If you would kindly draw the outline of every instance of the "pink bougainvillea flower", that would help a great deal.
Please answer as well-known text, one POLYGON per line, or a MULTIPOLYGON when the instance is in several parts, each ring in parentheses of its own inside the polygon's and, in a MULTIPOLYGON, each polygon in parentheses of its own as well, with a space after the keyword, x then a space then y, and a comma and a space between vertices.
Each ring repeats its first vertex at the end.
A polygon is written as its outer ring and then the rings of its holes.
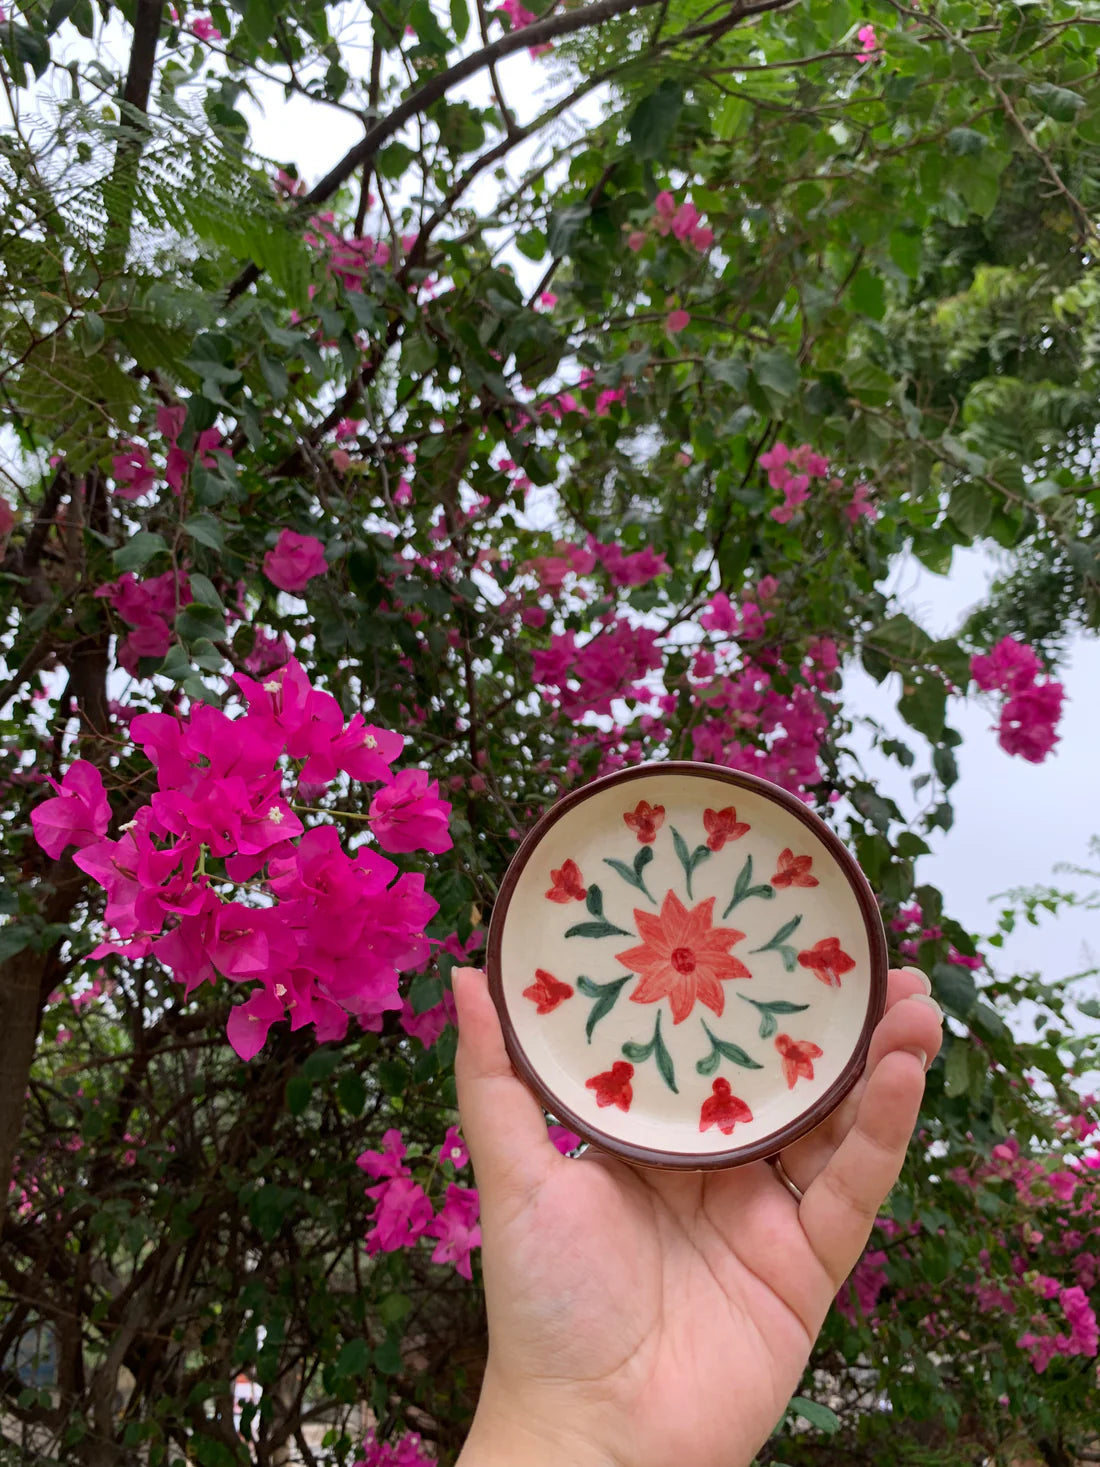
POLYGON ((152 488, 155 481, 155 472, 150 461, 147 449, 143 445, 131 444, 127 451, 114 456, 112 460, 112 474, 116 481, 115 494, 122 499, 135 500, 152 488))
POLYGON ((752 977, 748 968, 727 950, 745 937, 743 931, 712 926, 715 899, 711 897, 688 910, 671 889, 666 893, 659 916, 636 908, 634 916, 641 943, 616 955, 616 959, 641 978, 630 997, 633 1002, 652 1003, 668 997, 675 1024, 687 1019, 697 999, 719 1016, 724 1008, 723 980, 752 977))
POLYGON ((751 828, 749 823, 737 820, 735 807, 730 806, 718 811, 706 809, 703 816, 704 826, 707 832, 706 846, 714 853, 722 850, 727 841, 741 839, 751 828))
POLYGON ((627 240, 627 245, 630 250, 635 253, 639 252, 646 245, 647 236, 643 231, 635 230, 629 233, 627 240))
POLYGON ((2 549, 15 525, 15 513, 10 503, 4 496, 0 495, 0 549, 2 549))
POLYGON ((208 16, 200 16, 191 21, 190 29, 197 39, 204 41, 214 41, 222 39, 222 34, 208 16))
POLYGON ((810 969, 819 980, 829 986, 841 987, 841 976, 855 968, 855 960, 842 950, 838 937, 830 937, 820 941, 811 949, 798 953, 798 962, 801 966, 810 969))
POLYGON ((448 828, 452 805, 440 798, 438 782, 431 780, 425 770, 407 769, 401 771, 390 785, 380 789, 371 802, 369 813, 374 835, 386 850, 397 853, 423 850, 438 854, 450 849, 453 843, 448 828))
POLYGON ((456 1170, 464 1168, 470 1159, 468 1149, 456 1126, 451 1126, 447 1130, 439 1152, 439 1162, 449 1162, 456 1170))
POLYGON ((573 995, 574 990, 572 986, 558 979, 546 970, 538 968, 535 975, 536 982, 523 990, 523 996, 536 1003, 536 1013, 542 1015, 551 1012, 573 995))
POLYGON ((549 1124, 548 1129, 549 1140, 561 1154, 565 1155, 577 1149, 581 1144, 581 1137, 566 1128, 556 1124, 549 1124))
POLYGON ((561 868, 551 871, 551 888, 546 893, 547 899, 560 904, 565 904, 573 900, 584 900, 588 892, 584 885, 579 866, 571 859, 566 859, 561 868))
POLYGON ((268 579, 280 589, 292 593, 301 592, 310 580, 327 572, 323 543, 314 536, 301 534, 285 528, 281 533, 275 547, 264 556, 263 568, 268 579))
POLYGON ((793 1089, 799 1077, 813 1080, 814 1076, 812 1060, 822 1057, 823 1051, 816 1045, 808 1041, 797 1041, 783 1033, 775 1039, 775 1046, 781 1057, 784 1074, 789 1088, 793 1089))
POLYGON ((57 793, 34 808, 31 813, 32 827, 37 843, 53 859, 59 859, 66 847, 75 846, 80 849, 99 841, 105 836, 110 822, 110 807, 104 790, 100 771, 88 761, 77 760, 68 768, 59 785, 53 778, 49 781, 57 793))
POLYGON ((867 24, 859 29, 857 36, 862 48, 857 54, 857 60, 862 63, 869 62, 880 48, 880 44, 873 25, 867 24))
POLYGON ((726 593, 719 591, 711 598, 708 608, 702 612, 699 618, 700 625, 706 630, 735 636, 739 629, 740 623, 738 611, 726 593))
POLYGON ((425 1230, 425 1235, 439 1239, 432 1253, 432 1261, 437 1263, 452 1262, 458 1273, 467 1279, 472 1279, 471 1252, 481 1245, 481 1231, 478 1223, 479 1201, 477 1189, 462 1187, 449 1183, 441 1211, 425 1230))
POLYGON ((1031 685, 1043 670, 1041 660, 1033 648, 1011 636, 1005 636, 986 654, 976 654, 971 658, 970 667, 971 675, 981 691, 1002 691, 1007 693, 1031 685))
POLYGON ((998 742, 1007 753, 1020 756, 1032 763, 1042 762, 1060 740, 1056 727, 1060 717, 1065 694, 1063 684, 1053 679, 1027 687, 1018 688, 1004 703, 998 727, 998 742))
POLYGON ((662 805, 650 806, 646 800, 641 800, 632 812, 624 812, 623 819, 627 826, 636 833, 639 843, 652 844, 655 840, 657 832, 664 823, 665 809, 662 805))
POLYGON ((669 313, 665 321, 665 329, 669 334, 674 335, 683 331, 690 324, 691 316, 684 308, 676 308, 669 313))
POLYGON ((372 1226, 365 1238, 366 1251, 372 1256, 379 1252, 392 1252, 410 1246, 425 1235, 434 1218, 433 1206, 423 1188, 409 1177, 400 1176, 365 1191, 377 1201, 372 1220, 372 1226))
POLYGON ((771 880, 771 885, 777 889, 789 888, 793 886, 810 888, 818 886, 818 879, 811 874, 812 857, 807 855, 795 856, 790 848, 785 848, 780 852, 777 863, 777 869, 771 880))
POLYGON ((245 1003, 232 1007, 227 1026, 227 1036, 231 1045, 241 1059, 250 1060, 264 1047, 271 1025, 285 1016, 285 1005, 263 986, 258 986, 245 1003))
POLYGON ((586 1087, 592 1089, 595 1093, 597 1103, 601 1108, 613 1105, 626 1112, 629 1110, 633 1097, 631 1082, 634 1072, 633 1065, 625 1061, 615 1061, 610 1070, 585 1080, 586 1087))
POLYGON ((742 1100, 732 1094, 729 1081, 721 1077, 712 1083, 712 1095, 704 1101, 701 1108, 699 1130, 703 1132, 715 1125, 723 1135, 730 1135, 736 1124, 752 1121, 753 1117, 749 1106, 742 1100))
POLYGON ((390 1128, 383 1135, 383 1151, 367 1150, 356 1157, 356 1165, 372 1178, 392 1178, 398 1176, 409 1176, 410 1172, 405 1162, 406 1148, 400 1133, 396 1128, 390 1128))

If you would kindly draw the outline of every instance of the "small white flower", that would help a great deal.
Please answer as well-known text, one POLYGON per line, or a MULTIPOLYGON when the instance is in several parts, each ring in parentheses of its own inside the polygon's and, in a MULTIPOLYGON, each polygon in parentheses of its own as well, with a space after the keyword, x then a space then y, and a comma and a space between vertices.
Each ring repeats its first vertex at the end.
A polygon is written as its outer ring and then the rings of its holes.
POLYGON ((364 736, 362 741, 363 745, 371 749, 376 749, 378 746, 378 742, 375 736, 371 733, 367 732, 364 736))
POLYGON ((282 823, 285 817, 284 812, 276 806, 271 806, 267 812, 267 819, 272 823, 278 825, 282 823))
POLYGON ((269 680, 262 685, 264 691, 269 694, 274 695, 279 693, 281 689, 281 684, 279 681, 269 680))

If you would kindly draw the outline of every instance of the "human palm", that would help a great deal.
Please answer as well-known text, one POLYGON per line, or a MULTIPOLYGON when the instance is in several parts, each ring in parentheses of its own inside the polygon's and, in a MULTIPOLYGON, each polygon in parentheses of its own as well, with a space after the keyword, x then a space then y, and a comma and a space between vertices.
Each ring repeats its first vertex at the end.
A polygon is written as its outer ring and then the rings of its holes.
POLYGON ((891 973, 887 1013, 874 1035, 865 1076, 842 1107, 821 1127, 783 1152, 784 1167, 806 1194, 800 1206, 764 1162, 712 1174, 639 1170, 591 1150, 577 1161, 559 1156, 548 1139, 539 1106, 513 1074, 483 978, 473 969, 458 976, 460 1101, 481 1192, 490 1353, 480 1417, 463 1462, 505 1458, 665 1467, 690 1458, 693 1467, 747 1465, 779 1419, 797 1385, 833 1295, 860 1254, 880 1204, 898 1174, 923 1091, 923 1063, 912 1054, 935 1055, 941 1023, 922 976, 910 969, 891 973))

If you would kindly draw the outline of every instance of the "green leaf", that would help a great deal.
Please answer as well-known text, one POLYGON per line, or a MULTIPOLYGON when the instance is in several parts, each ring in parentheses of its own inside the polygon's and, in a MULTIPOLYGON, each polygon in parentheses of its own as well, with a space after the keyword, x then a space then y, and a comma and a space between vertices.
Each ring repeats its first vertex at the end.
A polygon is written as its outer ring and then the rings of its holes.
POLYGON ((346 1342, 342 1347, 334 1364, 333 1373, 336 1379, 365 1376, 370 1364, 370 1349, 366 1339, 356 1338, 346 1342))
POLYGON ((939 1003, 959 1019, 968 1020, 977 1002, 977 989, 971 971, 954 964, 936 963, 932 970, 933 993, 939 1003))
POLYGON ((751 885, 753 862, 750 854, 740 871, 735 884, 733 895, 722 915, 722 921, 744 900, 754 897, 771 900, 776 894, 770 883, 751 885))
POLYGON ((582 937, 593 938, 611 935, 624 936, 633 936, 633 934, 606 921, 580 922, 565 931, 565 937, 582 937))
POLYGON ((770 1001, 756 1001, 741 993, 740 998, 758 1010, 760 1017, 759 1038, 766 1039, 773 1037, 779 1030, 776 1016, 802 1012, 809 1008, 809 1004, 798 1004, 784 1000, 770 1001))
POLYGON ((367 1100, 367 1088, 361 1076, 353 1071, 344 1071, 337 1080, 336 1092, 340 1105, 346 1113, 353 1117, 361 1116, 367 1100))
POLYGON ((917 279, 920 273, 922 254, 922 235, 915 230, 899 229, 893 231, 889 238, 889 251, 891 259, 900 270, 911 279, 917 279))
POLYGON ((759 353, 753 360, 752 366, 754 375, 759 383, 782 397, 788 397, 797 392, 800 381, 799 369, 793 358, 786 352, 776 350, 759 353))
POLYGON ((216 589, 208 578, 200 573, 192 573, 189 578, 190 589, 194 602, 200 604, 204 607, 211 607, 225 615, 225 608, 216 589))
POLYGON ((870 270, 862 269, 854 277, 849 288, 850 300, 857 311, 876 320, 881 320, 885 314, 885 285, 882 278, 870 270))
POLYGON ((659 1073, 669 1089, 675 1094, 679 1093, 676 1083, 673 1062, 661 1035, 661 1014, 659 1010, 654 1038, 655 1056, 659 1073))
POLYGON ((797 915, 782 925, 764 946, 753 951, 758 953, 770 950, 779 946, 796 930, 802 919, 801 915, 797 915))
POLYGON ((628 123, 628 131, 634 156, 640 160, 657 160, 665 155, 683 106, 683 96, 680 86, 670 78, 665 78, 655 91, 638 103, 628 123))
POLYGON ((289 1079, 286 1086, 286 1102, 289 1113, 296 1117, 304 1113, 310 1101, 312 1089, 310 1079, 304 1074, 296 1074, 289 1079))
POLYGON ((596 1000, 589 1014, 586 1024, 586 1036, 590 1044, 595 1025, 613 1009, 623 988, 631 979, 633 975, 628 974, 623 977, 605 984, 597 984, 583 975, 577 979, 577 988, 585 996, 596 1000))
POLYGON ((451 24, 456 40, 460 43, 464 41, 469 29, 470 19, 469 10, 465 0, 450 0, 450 10, 451 24))
POLYGON ((551 213, 547 227, 547 241, 551 252, 554 256, 563 257, 568 254, 573 243, 591 213, 591 208, 586 202, 567 204, 551 213))
MULTIPOLYGON (((760 1069, 764 1067, 752 1058, 744 1049, 737 1045, 719 1038, 711 1031, 704 1020, 702 1026, 711 1043, 713 1052, 744 1068, 751 1069, 760 1069)), ((710 1074, 710 1070, 703 1070, 698 1063, 696 1067, 700 1074, 710 1074)))
POLYGON ((965 1043, 956 1036, 952 1040, 951 1046, 947 1056, 945 1067, 944 1094, 949 1098, 957 1098, 967 1091, 969 1083, 969 1070, 968 1051, 965 1043))
POLYGON ((697 1061, 696 1066, 697 1073, 706 1077, 713 1075, 719 1067, 721 1056, 716 1048, 712 1048, 711 1052, 703 1059, 697 1061))
POLYGON ((721 141, 730 142, 737 136, 750 116, 752 111, 751 104, 744 98, 731 95, 726 98, 713 119, 713 128, 714 136, 721 141))
POLYGON ((990 140, 983 133, 968 127, 958 127, 952 129, 948 132, 946 140, 948 151, 957 156, 968 156, 982 152, 988 145, 990 140))
POLYGON ((800 1416, 816 1428, 829 1434, 835 1434, 840 1429, 840 1420, 831 1409, 821 1404, 800 1396, 796 1396, 791 1399, 788 1409, 800 1416))
POLYGON ((1041 82, 1028 86, 1028 94, 1042 113, 1058 121, 1069 122, 1074 121, 1079 111, 1086 105, 1085 98, 1076 92, 1047 82, 1041 82))
POLYGON ((981 483, 969 479, 958 482, 952 489, 949 504, 949 513, 963 535, 974 537, 982 535, 990 524, 994 507, 990 491, 981 483))
POLYGON ((595 917, 604 918, 602 889, 594 883, 587 888, 586 901, 587 910, 595 917))
POLYGON ((141 568, 157 554, 168 549, 167 543, 161 535, 143 530, 132 535, 128 542, 113 553, 112 560, 116 568, 122 572, 136 571, 141 568))
POLYGON ((183 522, 183 530, 193 539, 215 551, 224 551, 225 541, 220 523, 213 516, 200 513, 191 516, 183 522))
POLYGON ((193 643, 205 638, 212 642, 221 641, 225 636, 226 631, 224 614, 218 612, 215 608, 198 603, 193 603, 180 611, 175 620, 175 630, 181 640, 188 643, 193 643))
POLYGON ((653 850, 651 846, 641 846, 635 858, 633 868, 629 867, 623 862, 613 858, 603 858, 606 863, 631 886, 643 892, 652 903, 656 904, 656 900, 645 885, 643 872, 653 859, 653 850))

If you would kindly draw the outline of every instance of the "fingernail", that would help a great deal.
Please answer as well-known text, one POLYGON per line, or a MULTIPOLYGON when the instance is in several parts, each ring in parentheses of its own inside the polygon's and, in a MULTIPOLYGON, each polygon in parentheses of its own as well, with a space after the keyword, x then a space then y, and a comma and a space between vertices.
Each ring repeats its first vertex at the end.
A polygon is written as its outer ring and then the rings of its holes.
POLYGON ((930 995, 932 991, 931 981, 924 972, 914 967, 906 967, 899 970, 918 979, 922 985, 925 993, 930 995))
POLYGON ((923 1071, 927 1072, 929 1065, 927 1054, 922 1050, 916 1047, 911 1047, 904 1051, 918 1058, 921 1063, 923 1071))
POLYGON ((472 966, 467 966, 453 969, 453 974, 473 975, 485 981, 486 975, 482 970, 472 966))
POLYGON ((942 1008, 934 998, 929 995, 918 993, 920 994, 910 994, 904 1002, 917 1003, 930 1007, 936 1014, 942 1025, 944 1018, 944 1014, 942 1008))

